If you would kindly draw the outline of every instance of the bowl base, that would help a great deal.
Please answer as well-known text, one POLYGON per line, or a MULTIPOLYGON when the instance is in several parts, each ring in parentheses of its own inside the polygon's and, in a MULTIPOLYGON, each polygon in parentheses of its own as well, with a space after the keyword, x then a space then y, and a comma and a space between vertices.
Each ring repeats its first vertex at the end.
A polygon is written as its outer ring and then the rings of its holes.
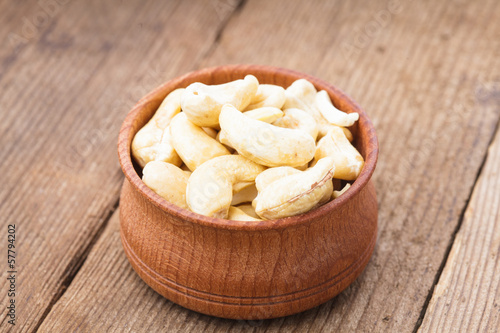
MULTIPOLYGON (((160 274, 143 261, 133 248, 127 239, 128 232, 124 230, 131 221, 126 220, 131 214, 123 214, 120 209, 120 231, 122 244, 127 257, 133 268, 144 282, 158 293, 171 301, 184 307, 205 314, 229 319, 252 320, 267 319, 291 315, 304 311, 319 305, 333 298, 350 285, 361 273, 369 261, 374 249, 377 236, 376 221, 369 221, 373 227, 370 241, 364 243, 365 248, 340 271, 318 284, 297 291, 264 297, 239 297, 232 295, 225 295, 196 289, 177 282, 173 279, 160 274)), ((130 189, 130 184, 125 180, 122 192, 122 197, 126 202, 129 194, 133 195, 132 191, 127 193, 130 189)), ((374 188, 370 181, 367 187, 374 194, 374 188)), ((137 243, 137 239, 133 239, 131 243, 137 243)), ((162 266, 166 266, 169 264, 164 262, 162 266)))

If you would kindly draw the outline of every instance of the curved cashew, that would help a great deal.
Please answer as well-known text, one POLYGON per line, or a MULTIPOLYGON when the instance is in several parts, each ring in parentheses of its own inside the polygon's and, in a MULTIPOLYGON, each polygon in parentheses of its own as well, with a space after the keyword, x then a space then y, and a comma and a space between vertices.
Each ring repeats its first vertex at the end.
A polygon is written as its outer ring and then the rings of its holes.
POLYGON ((181 171, 182 170, 189 178, 192 173, 192 171, 190 171, 188 167, 183 163, 182 164, 180 167, 181 171))
POLYGON ((188 181, 187 190, 187 203, 190 209, 196 213, 212 217, 226 218, 228 214, 228 210, 231 204, 233 189, 233 184, 240 182, 253 182, 258 174, 266 169, 265 167, 257 164, 239 155, 227 155, 213 158, 200 166, 194 171, 188 181))
POLYGON ((256 213, 261 217, 267 219, 274 219, 287 217, 306 212, 330 198, 333 188, 331 179, 335 168, 333 164, 333 158, 328 157, 319 161, 314 167, 299 173, 289 175, 275 181, 264 187, 253 202, 256 213))
POLYGON ((246 202, 251 202, 254 200, 258 193, 254 182, 243 182, 245 183, 240 183, 234 184, 233 189, 233 195, 231 203, 231 205, 237 205, 246 202))
POLYGON ((317 107, 324 118, 332 124, 339 126, 346 127, 352 126, 359 118, 359 113, 346 113, 336 108, 333 104, 328 94, 324 89, 316 94, 315 100, 317 107))
POLYGON ((211 137, 211 138, 216 139, 218 133, 217 130, 214 129, 209 127, 202 127, 202 129, 205 133, 211 137))
POLYGON ((327 156, 333 157, 334 159, 335 169, 334 178, 345 180, 355 180, 360 173, 364 165, 363 157, 360 154, 356 149, 347 139, 340 127, 334 127, 330 131, 326 136, 319 140, 315 154, 315 160, 318 161, 327 156))
POLYGON ((317 206, 319 206, 331 200, 333 193, 333 188, 334 190, 332 178, 332 180, 327 181, 324 186, 324 193, 323 197, 319 201, 317 206))
POLYGON ((254 181, 250 181, 252 182, 240 182, 233 184, 233 194, 241 191, 250 186, 254 184, 254 181))
POLYGON ((286 100, 285 93, 285 89, 280 86, 269 84, 260 84, 255 95, 252 99, 251 103, 245 108, 245 111, 252 110, 263 107, 273 107, 281 109, 286 100))
POLYGON ((161 161, 152 161, 147 163, 143 170, 143 175, 142 179, 145 184, 154 191, 169 202, 186 209, 188 208, 186 201, 186 188, 189 176, 185 172, 175 165, 161 161))
POLYGON ((262 108, 257 108, 249 111, 245 111, 243 114, 253 119, 261 121, 268 123, 272 123, 283 116, 283 112, 281 109, 273 107, 260 107, 262 108))
POLYGON ((217 133, 216 140, 216 141, 222 144, 227 150, 231 152, 231 154, 237 153, 233 147, 231 147, 229 143, 225 140, 224 139, 224 135, 221 130, 217 133))
POLYGON ((276 167, 270 168, 264 171, 257 176, 255 181, 256 187, 259 192, 263 191, 268 185, 280 179, 288 176, 298 174, 302 172, 296 168, 290 167, 285 166, 283 167, 276 167))
MULTIPOLYGON (((255 181, 256 187, 259 192, 263 191, 268 185, 278 180, 288 176, 293 175, 299 174, 305 170, 300 170, 296 168, 288 167, 280 167, 270 168, 264 171, 258 175, 255 181)), ((330 200, 333 190, 333 178, 332 181, 328 181, 325 185, 323 185, 325 191, 324 195, 320 201, 320 204, 330 200)))
POLYGON ((215 157, 225 155, 229 155, 230 153, 223 145, 212 138, 201 128, 189 121, 185 113, 181 112, 172 119, 170 128, 171 142, 177 153, 190 170, 194 171, 199 166, 205 162, 215 157))
POLYGON ((197 82, 190 85, 186 88, 181 98, 181 103, 182 109, 186 114, 189 120, 193 123, 199 126, 212 127, 217 127, 219 122, 219 116, 222 106, 227 103, 232 105, 240 111, 247 107, 256 93, 259 85, 258 80, 252 75, 247 75, 244 79, 236 80, 228 83, 217 85, 207 85, 197 82))
POLYGON ((171 141, 171 136, 168 127, 164 131, 159 144, 155 145, 156 149, 156 154, 154 160, 167 162, 179 166, 182 162, 179 156, 172 146, 171 141))
POLYGON ((318 133, 320 137, 324 136, 326 133, 323 127, 329 123, 323 117, 315 105, 316 89, 313 84, 305 79, 300 79, 293 82, 285 91, 286 98, 283 109, 296 108, 306 112, 316 120, 318 128, 318 133))
POLYGON ((273 125, 286 128, 300 129, 308 133, 316 140, 318 133, 318 129, 317 124, 314 118, 306 112, 299 109, 294 108, 284 109, 283 116, 272 123, 273 125))
POLYGON ((352 142, 354 138, 353 135, 350 130, 344 127, 338 127, 341 128, 344 133, 344 134, 349 142, 352 142))
POLYGON ((310 161, 314 155, 315 145, 315 140, 308 134, 301 130, 291 129, 278 127, 264 122, 252 119, 246 116, 231 105, 225 104, 221 110, 220 119, 221 132, 220 139, 222 143, 227 143, 242 155, 260 164, 271 167, 278 166, 300 166, 310 161))
POLYGON ((171 163, 178 166, 181 165, 182 161, 170 143, 170 138, 168 128, 170 122, 173 117, 180 112, 181 108, 180 103, 180 98, 184 89, 178 89, 171 92, 163 101, 149 122, 136 133, 132 142, 131 151, 134 158, 142 168, 150 161, 157 160, 171 163))
MULTIPOLYGON (((332 128, 338 125, 331 124, 322 114, 317 104, 316 97, 318 93, 312 83, 304 79, 299 79, 292 83, 285 91, 286 99, 283 109, 292 108, 297 108, 306 112, 316 120, 318 129, 318 138, 321 138, 327 134, 332 128)), ((352 135, 348 129, 343 128, 347 138, 351 138, 350 141, 352 141, 352 135)))
POLYGON ((256 218, 248 214, 244 211, 238 207, 232 206, 230 206, 228 213, 228 218, 229 220, 242 221, 261 221, 261 219, 260 218, 256 218))
POLYGON ((336 199, 337 198, 343 194, 349 189, 351 185, 348 183, 339 191, 333 191, 332 196, 332 198, 336 199))
MULTIPOLYGON (((277 108, 271 107, 264 107, 256 109, 249 111, 245 111, 243 114, 253 119, 261 121, 268 123, 272 123, 279 118, 283 116, 283 111, 277 108)), ((227 147, 231 147, 225 138, 223 131, 219 131, 216 136, 216 140, 222 143, 222 139, 225 143, 223 144, 227 147)))
POLYGON ((248 215, 256 219, 260 219, 260 217, 256 214, 254 209, 252 205, 253 204, 242 204, 237 206, 238 208, 248 215))
POLYGON ((307 163, 305 164, 300 166, 294 167, 296 169, 301 171, 305 171, 309 166, 309 163, 307 163))

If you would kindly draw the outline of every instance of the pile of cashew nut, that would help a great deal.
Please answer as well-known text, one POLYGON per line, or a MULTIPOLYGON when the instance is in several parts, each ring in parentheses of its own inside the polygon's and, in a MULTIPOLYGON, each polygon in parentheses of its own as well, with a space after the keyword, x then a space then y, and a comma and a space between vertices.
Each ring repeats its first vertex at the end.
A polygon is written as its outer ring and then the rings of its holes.
POLYGON ((340 196, 349 189, 349 181, 355 181, 364 166, 364 159, 352 144, 353 137, 348 128, 360 118, 358 113, 344 113, 333 105, 326 91, 317 91, 313 84, 304 79, 297 80, 286 89, 276 85, 262 84, 251 74, 244 78, 220 85, 191 84, 187 88, 174 90, 165 98, 150 121, 138 131, 133 140, 131 148, 133 157, 142 169, 143 183, 169 202, 196 213, 212 217, 244 221, 253 221, 282 218, 304 213, 340 196))

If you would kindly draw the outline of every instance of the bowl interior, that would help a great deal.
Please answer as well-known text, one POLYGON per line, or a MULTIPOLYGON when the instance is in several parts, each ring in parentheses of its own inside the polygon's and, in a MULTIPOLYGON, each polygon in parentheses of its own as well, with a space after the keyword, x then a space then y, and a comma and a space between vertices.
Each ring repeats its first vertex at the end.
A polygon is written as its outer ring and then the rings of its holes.
POLYGON ((118 145, 119 160, 123 171, 129 182, 152 203, 169 213, 180 217, 184 220, 209 226, 230 229, 256 229, 279 228, 301 223, 307 223, 324 214, 338 208, 357 194, 369 181, 374 171, 378 155, 378 141, 372 124, 364 111, 348 96, 330 84, 314 77, 294 71, 276 67, 253 65, 231 65, 204 69, 190 73, 166 82, 141 99, 128 114, 120 131, 118 145), (341 110, 348 113, 355 112, 359 113, 360 118, 350 129, 354 137, 353 143, 365 160, 365 165, 360 175, 345 194, 334 200, 318 208, 303 214, 281 219, 256 222, 234 221, 203 216, 173 205, 162 198, 144 184, 141 179, 142 173, 131 157, 130 147, 134 135, 149 121, 164 98, 172 91, 178 88, 183 88, 194 82, 201 82, 205 84, 219 84, 243 78, 247 73, 256 76, 260 83, 275 84, 286 88, 298 79, 304 78, 313 83, 317 90, 326 90, 335 106, 341 110))

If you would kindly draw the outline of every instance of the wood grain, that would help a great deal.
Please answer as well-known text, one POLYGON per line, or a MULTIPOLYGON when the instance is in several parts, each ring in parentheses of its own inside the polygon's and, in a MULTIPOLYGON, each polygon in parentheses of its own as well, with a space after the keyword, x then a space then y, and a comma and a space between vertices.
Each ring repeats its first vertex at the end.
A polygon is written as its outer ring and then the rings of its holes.
MULTIPOLYGON (((1 38, 5 43, 0 52, 0 100, 2 119, 0 126, 2 148, 0 152, 1 164, 0 214, 3 225, 16 224, 18 232, 17 324, 14 331, 24 332, 34 330, 70 282, 116 206, 123 177, 117 160, 116 143, 119 127, 130 107, 149 90, 170 77, 189 71, 209 49, 228 16, 237 7, 232 5, 219 10, 209 3, 189 4, 180 1, 163 3, 138 1, 118 2, 63 2, 55 15, 45 15, 39 1, 9 2, 0 3, 2 21, 1 38), (27 40, 13 47, 8 40, 10 32, 27 40), (28 31, 26 20, 37 25, 35 31, 28 31)), ((14 329, 6 320, 6 311, 2 310, 0 332, 14 329)), ((1 271, 0 290, 6 291, 6 270, 1 271)), ((0 294, 1 305, 8 302, 7 291, 0 294)))
POLYGON ((145 284, 134 271, 126 257, 121 244, 119 226, 119 215, 117 211, 111 219, 106 229, 95 245, 92 251, 71 285, 52 310, 40 328, 39 332, 60 332, 64 331, 99 332, 177 332, 188 331, 192 329, 202 330, 212 322, 232 323, 232 320, 223 320, 190 311, 168 301, 145 284), (202 323, 198 320, 203 317, 202 323))
MULTIPOLYGON (((0 215, 24 224, 23 261, 26 270, 21 282, 28 286, 19 302, 26 305, 19 324, 37 323, 54 293, 59 293, 65 276, 72 276, 97 230, 115 203, 121 178, 115 154, 116 130, 128 109, 138 98, 157 84, 192 68, 231 63, 259 63, 292 68, 322 78, 349 93, 364 108, 376 125, 381 151, 374 179, 379 199, 379 238, 375 253, 365 272, 353 285, 329 303, 295 316, 261 322, 238 322, 201 315, 169 303, 146 286, 127 263, 120 244, 114 217, 66 292, 47 317, 40 332, 79 329, 83 331, 225 331, 275 332, 388 331, 411 332, 415 327, 440 268, 474 184, 499 117, 500 45, 500 7, 497 1, 354 1, 310 2, 250 0, 226 22, 218 24, 218 15, 205 15, 211 8, 190 5, 190 15, 171 15, 173 3, 164 8, 149 4, 104 5, 70 3, 53 22, 46 36, 54 43, 30 42, 15 55, 0 49, 2 94, 0 98, 2 145, 2 179, 0 215), (150 62, 156 60, 163 79, 151 79, 150 62), (181 53, 174 47, 165 50, 157 38, 162 35, 170 45, 187 47, 181 53), (67 155, 75 167, 54 173, 55 165, 65 165, 67 155), (205 27, 219 24, 221 35, 205 27), (65 46, 65 34, 73 38, 73 45, 65 46), (188 29, 195 40, 182 38, 188 29), (152 18, 162 18, 158 29, 152 18), (142 23, 147 32, 137 28, 142 23)), ((23 3, 11 8, 2 2, 0 17, 17 17, 7 21, 9 27, 37 8, 23 3)), ((34 326, 24 326, 21 330, 30 331, 34 326)), ((1 29, 2 38, 10 30, 1 29)))
POLYGON ((445 267, 437 284, 419 332, 494 332, 500 330, 500 175, 499 171, 500 163, 500 130, 489 150, 487 159, 464 216, 464 220, 456 237, 445 267))
POLYGON ((499 60, 493 56, 500 52, 498 38, 500 9, 496 1, 462 2, 425 2, 399 1, 400 9, 376 29, 377 16, 387 15, 388 2, 321 2, 309 3, 307 9, 297 4, 288 6, 278 2, 255 1, 247 3, 242 11, 229 23, 217 49, 202 65, 210 65, 231 62, 264 62, 302 70, 329 81, 351 94, 373 119, 378 133, 381 151, 374 179, 379 199, 379 230, 378 246, 365 272, 354 286, 331 302, 312 311, 305 318, 289 317, 279 323, 270 323, 268 328, 306 330, 381 332, 386 331, 413 331, 419 318, 470 193, 490 140, 499 118, 498 100, 499 60), (259 30, 249 29, 246 17, 259 17, 259 30), (353 51, 345 53, 344 43, 355 45, 353 51), (278 10, 280 14, 280 20, 270 19, 278 10), (255 56, 254 45, 259 45, 259 55, 255 56), (237 38, 245 32, 246 39, 237 38), (288 44, 279 40, 294 40, 288 44), (315 28, 302 29, 309 24, 315 28), (262 31, 274 31, 268 35, 262 31))

